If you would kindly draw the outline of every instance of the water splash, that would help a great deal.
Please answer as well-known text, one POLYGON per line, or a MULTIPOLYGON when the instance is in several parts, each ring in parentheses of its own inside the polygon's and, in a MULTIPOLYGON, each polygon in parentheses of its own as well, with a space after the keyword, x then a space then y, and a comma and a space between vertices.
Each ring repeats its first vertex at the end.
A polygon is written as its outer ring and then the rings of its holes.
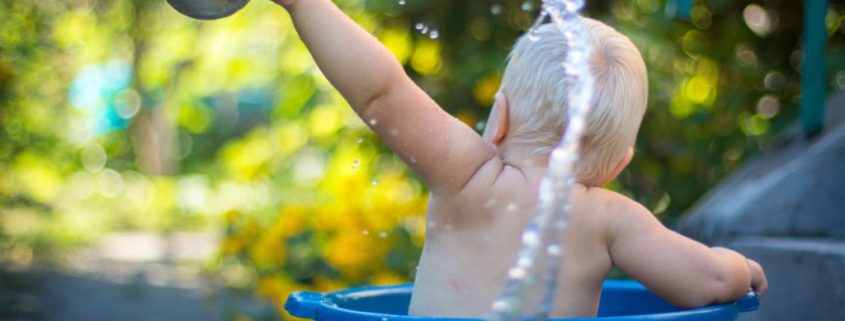
POLYGON ((590 107, 594 81, 589 69, 590 46, 583 21, 577 13, 584 7, 584 0, 543 0, 538 19, 529 31, 529 39, 536 41, 539 37, 538 27, 549 17, 564 37, 568 46, 562 70, 569 93, 569 121, 562 139, 550 156, 548 173, 541 182, 539 202, 536 215, 523 233, 523 244, 518 254, 516 263, 509 273, 504 289, 498 300, 493 303, 490 321, 522 321, 527 319, 542 320, 547 319, 551 311, 558 283, 557 276, 564 247, 562 236, 569 221, 570 197, 574 182, 574 166, 577 159, 580 141, 590 107), (540 286, 542 295, 539 303, 529 302, 533 286, 540 286), (538 260, 543 257, 548 258, 545 267, 541 268, 538 260), (540 305, 535 307, 531 303, 540 305))
POLYGON ((438 30, 433 26, 428 25, 421 22, 417 22, 419 23, 416 23, 414 29, 422 35, 427 36, 431 39, 435 40, 439 38, 440 34, 438 30))

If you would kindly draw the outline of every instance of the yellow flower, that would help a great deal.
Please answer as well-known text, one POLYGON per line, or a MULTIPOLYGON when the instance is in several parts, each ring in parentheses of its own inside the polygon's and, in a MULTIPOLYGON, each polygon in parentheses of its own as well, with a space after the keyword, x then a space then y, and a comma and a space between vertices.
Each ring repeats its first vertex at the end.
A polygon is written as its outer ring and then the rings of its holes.
POLYGON ((387 270, 377 272, 372 278, 371 283, 373 285, 392 285, 399 284, 408 283, 409 281, 408 277, 402 276, 391 271, 387 270))
POLYGON ((313 287, 315 291, 321 292, 325 292, 343 289, 349 287, 349 284, 340 280, 328 278, 320 275, 314 277, 314 285, 313 287))
POLYGON ((371 237, 371 235, 366 235, 360 231, 347 229, 340 231, 340 234, 331 242, 326 250, 325 256, 328 262, 346 276, 354 279, 361 278, 363 272, 373 264, 382 258, 386 245, 381 239, 371 237))
POLYGON ((283 264, 287 254, 286 243, 286 235, 278 228, 271 228, 263 232, 259 239, 251 249, 250 252, 250 256, 255 263, 260 268, 265 268, 274 266, 278 266, 283 264))
POLYGON ((291 288, 291 282, 283 277, 275 275, 260 278, 257 283, 256 292, 259 296, 275 302, 281 297, 287 297, 287 293, 291 288))
POLYGON ((479 104, 483 106, 488 106, 492 104, 494 99, 495 93, 499 88, 501 80, 501 76, 498 74, 492 74, 485 77, 479 80, 473 85, 472 92, 474 100, 479 104))
POLYGON ((411 64, 412 68, 422 75, 429 76, 437 74, 442 69, 441 54, 441 47, 439 42, 432 40, 420 40, 418 43, 411 57, 411 64))
POLYGON ((220 245, 220 249, 221 255, 228 256, 234 255, 239 253, 244 247, 245 243, 240 239, 234 237, 230 237, 223 240, 220 245))
POLYGON ((234 224, 241 218, 242 214, 237 210, 229 210, 223 214, 223 219, 224 223, 228 225, 232 225, 234 224))
POLYGON ((281 234, 285 236, 291 236, 302 232, 306 227, 308 223, 306 209, 299 205, 289 204, 282 208, 282 209, 279 213, 277 221, 272 229, 278 229, 281 234))
POLYGON ((258 236, 261 231, 261 228, 257 221, 253 217, 248 217, 238 230, 235 236, 246 242, 250 242, 254 240, 258 236))
POLYGON ((274 275, 260 278, 257 283, 256 292, 259 296, 273 302, 276 306, 280 314, 286 319, 293 319, 291 315, 284 309, 284 305, 288 297, 292 292, 307 289, 303 285, 295 284, 284 276, 274 275))
POLYGON ((412 37, 405 28, 384 28, 378 36, 379 39, 403 65, 407 62, 413 48, 412 37))

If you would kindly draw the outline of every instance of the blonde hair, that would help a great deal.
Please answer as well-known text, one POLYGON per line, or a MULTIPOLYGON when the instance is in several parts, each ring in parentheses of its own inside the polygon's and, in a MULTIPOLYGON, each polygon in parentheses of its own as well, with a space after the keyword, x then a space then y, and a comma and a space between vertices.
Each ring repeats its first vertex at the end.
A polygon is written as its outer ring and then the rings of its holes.
MULTIPOLYGON (((591 112, 582 140, 580 160, 576 165, 576 179, 583 184, 593 185, 610 174, 635 141, 646 106, 648 90, 646 68, 639 51, 629 39, 603 23, 588 18, 584 18, 592 46, 590 65, 595 81, 591 112)), ((549 154, 560 140, 568 118, 568 91, 562 68, 567 46, 566 41, 558 29, 552 23, 540 27, 538 31, 539 40, 532 40, 525 36, 519 39, 510 54, 500 90, 508 99, 511 126, 508 135, 515 140, 536 146, 535 153, 549 154)))

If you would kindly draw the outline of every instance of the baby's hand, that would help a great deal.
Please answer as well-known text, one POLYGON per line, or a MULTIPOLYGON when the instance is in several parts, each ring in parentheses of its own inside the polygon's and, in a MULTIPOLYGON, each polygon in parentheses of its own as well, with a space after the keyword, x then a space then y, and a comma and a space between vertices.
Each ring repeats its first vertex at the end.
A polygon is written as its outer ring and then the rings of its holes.
POLYGON ((768 287, 767 279, 765 273, 759 263, 751 259, 747 259, 749 269, 751 276, 751 285, 752 289, 758 293, 761 297, 766 291, 768 287))

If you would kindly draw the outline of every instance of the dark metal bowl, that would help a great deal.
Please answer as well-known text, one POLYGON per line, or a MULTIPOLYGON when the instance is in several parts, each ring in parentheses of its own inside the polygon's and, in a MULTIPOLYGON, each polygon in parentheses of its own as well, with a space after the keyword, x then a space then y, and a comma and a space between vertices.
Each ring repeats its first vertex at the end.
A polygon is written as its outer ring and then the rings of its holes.
POLYGON ((192 18, 206 20, 210 20, 222 18, 230 15, 236 12, 245 6, 250 0, 166 0, 170 5, 179 12, 192 18))

